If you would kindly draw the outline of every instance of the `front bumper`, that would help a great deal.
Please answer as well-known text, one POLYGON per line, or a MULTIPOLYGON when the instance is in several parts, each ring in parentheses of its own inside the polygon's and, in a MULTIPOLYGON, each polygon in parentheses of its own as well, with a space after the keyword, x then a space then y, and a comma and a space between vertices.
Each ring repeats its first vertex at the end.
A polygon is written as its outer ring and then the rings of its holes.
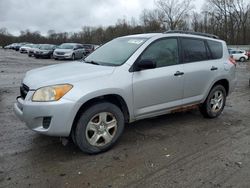
POLYGON ((53 57, 56 59, 72 59, 72 54, 67 54, 63 55, 53 54, 53 57))
POLYGON ((25 49, 20 49, 20 53, 27 53, 29 52, 25 49))
POLYGON ((39 57, 43 58, 47 58, 51 56, 51 54, 49 53, 45 54, 34 54, 35 57, 38 57, 41 58, 39 57))
POLYGON ((74 110, 75 102, 68 100, 63 98, 58 101, 52 102, 35 102, 24 100, 20 97, 18 97, 16 102, 14 105, 14 112, 21 120, 25 122, 28 128, 39 133, 52 136, 59 136, 66 137, 70 135, 70 133, 75 114, 74 115, 74 110), (47 121, 47 126, 44 126, 44 121, 47 121), (48 126, 48 119, 50 119, 48 126))

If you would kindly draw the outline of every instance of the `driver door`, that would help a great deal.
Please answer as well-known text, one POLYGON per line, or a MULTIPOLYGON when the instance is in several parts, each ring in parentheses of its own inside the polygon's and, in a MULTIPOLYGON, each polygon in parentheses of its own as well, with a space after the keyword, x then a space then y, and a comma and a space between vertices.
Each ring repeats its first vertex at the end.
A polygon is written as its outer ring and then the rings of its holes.
POLYGON ((138 60, 150 60, 156 62, 156 68, 137 71, 133 73, 133 86, 134 108, 134 112, 137 120, 138 119, 152 115, 162 114, 165 111, 173 107, 182 105, 183 91, 183 73, 183 65, 179 63, 178 38, 165 38, 156 41, 151 44, 141 55, 138 60))

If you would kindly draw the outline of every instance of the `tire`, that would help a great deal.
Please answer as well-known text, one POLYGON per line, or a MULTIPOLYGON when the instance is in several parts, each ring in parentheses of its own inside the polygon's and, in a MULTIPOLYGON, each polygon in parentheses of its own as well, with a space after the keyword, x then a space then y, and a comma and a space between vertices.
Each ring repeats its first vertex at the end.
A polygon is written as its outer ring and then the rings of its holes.
POLYGON ((215 118, 219 116, 223 110, 225 105, 226 99, 226 92, 225 88, 221 85, 215 85, 211 90, 209 93, 209 94, 205 101, 200 107, 200 111, 205 118, 215 118))
POLYGON ((74 62, 75 58, 75 54, 72 54, 72 59, 74 62))
POLYGON ((28 54, 29 57, 32 57, 30 56, 32 55, 28 54))
POLYGON ((238 60, 241 62, 245 62, 247 60, 243 57, 242 57, 238 60))
POLYGON ((95 154, 106 151, 112 147, 117 141, 121 135, 124 129, 124 118, 123 114, 119 108, 115 105, 111 103, 105 102, 95 104, 82 113, 79 119, 75 128, 72 132, 74 134, 72 138, 76 143, 79 148, 84 152, 90 154, 95 154), (107 127, 110 126, 110 128, 107 127))

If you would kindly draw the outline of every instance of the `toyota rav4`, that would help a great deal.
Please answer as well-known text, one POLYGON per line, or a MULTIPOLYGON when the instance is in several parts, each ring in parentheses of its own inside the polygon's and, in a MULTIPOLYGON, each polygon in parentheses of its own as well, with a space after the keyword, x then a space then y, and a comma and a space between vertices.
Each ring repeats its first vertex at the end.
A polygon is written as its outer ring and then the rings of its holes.
POLYGON ((71 137, 77 146, 86 153, 98 153, 110 149, 117 141, 123 132, 124 124, 139 120, 177 111, 184 108, 195 106, 199 108, 204 117, 215 118, 221 114, 225 105, 226 98, 234 88, 236 81, 235 73, 236 67, 235 63, 229 56, 226 43, 213 35, 200 33, 175 31, 165 33, 143 34, 120 37, 113 40, 102 46, 82 60, 35 69, 27 72, 22 82, 20 90, 20 95, 14 105, 14 110, 17 116, 26 123, 29 128, 41 134, 64 137, 71 137))

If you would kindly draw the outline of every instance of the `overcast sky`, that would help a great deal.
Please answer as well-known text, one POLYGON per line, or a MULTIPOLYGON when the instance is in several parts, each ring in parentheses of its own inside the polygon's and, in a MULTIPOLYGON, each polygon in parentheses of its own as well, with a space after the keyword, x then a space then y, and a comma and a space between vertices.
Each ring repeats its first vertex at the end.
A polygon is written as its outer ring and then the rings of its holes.
MULTIPOLYGON (((129 20, 133 17, 138 19, 143 9, 155 9, 154 0, 0 0, 0 28, 6 27, 9 32, 15 35, 19 35, 21 30, 28 29, 32 31, 39 31, 43 34, 45 34, 51 29, 57 32, 61 32, 65 31, 70 32, 80 31, 82 26, 103 26, 114 25, 120 17, 129 20)), ((203 0, 193 0, 197 9, 200 10, 203 0)))

